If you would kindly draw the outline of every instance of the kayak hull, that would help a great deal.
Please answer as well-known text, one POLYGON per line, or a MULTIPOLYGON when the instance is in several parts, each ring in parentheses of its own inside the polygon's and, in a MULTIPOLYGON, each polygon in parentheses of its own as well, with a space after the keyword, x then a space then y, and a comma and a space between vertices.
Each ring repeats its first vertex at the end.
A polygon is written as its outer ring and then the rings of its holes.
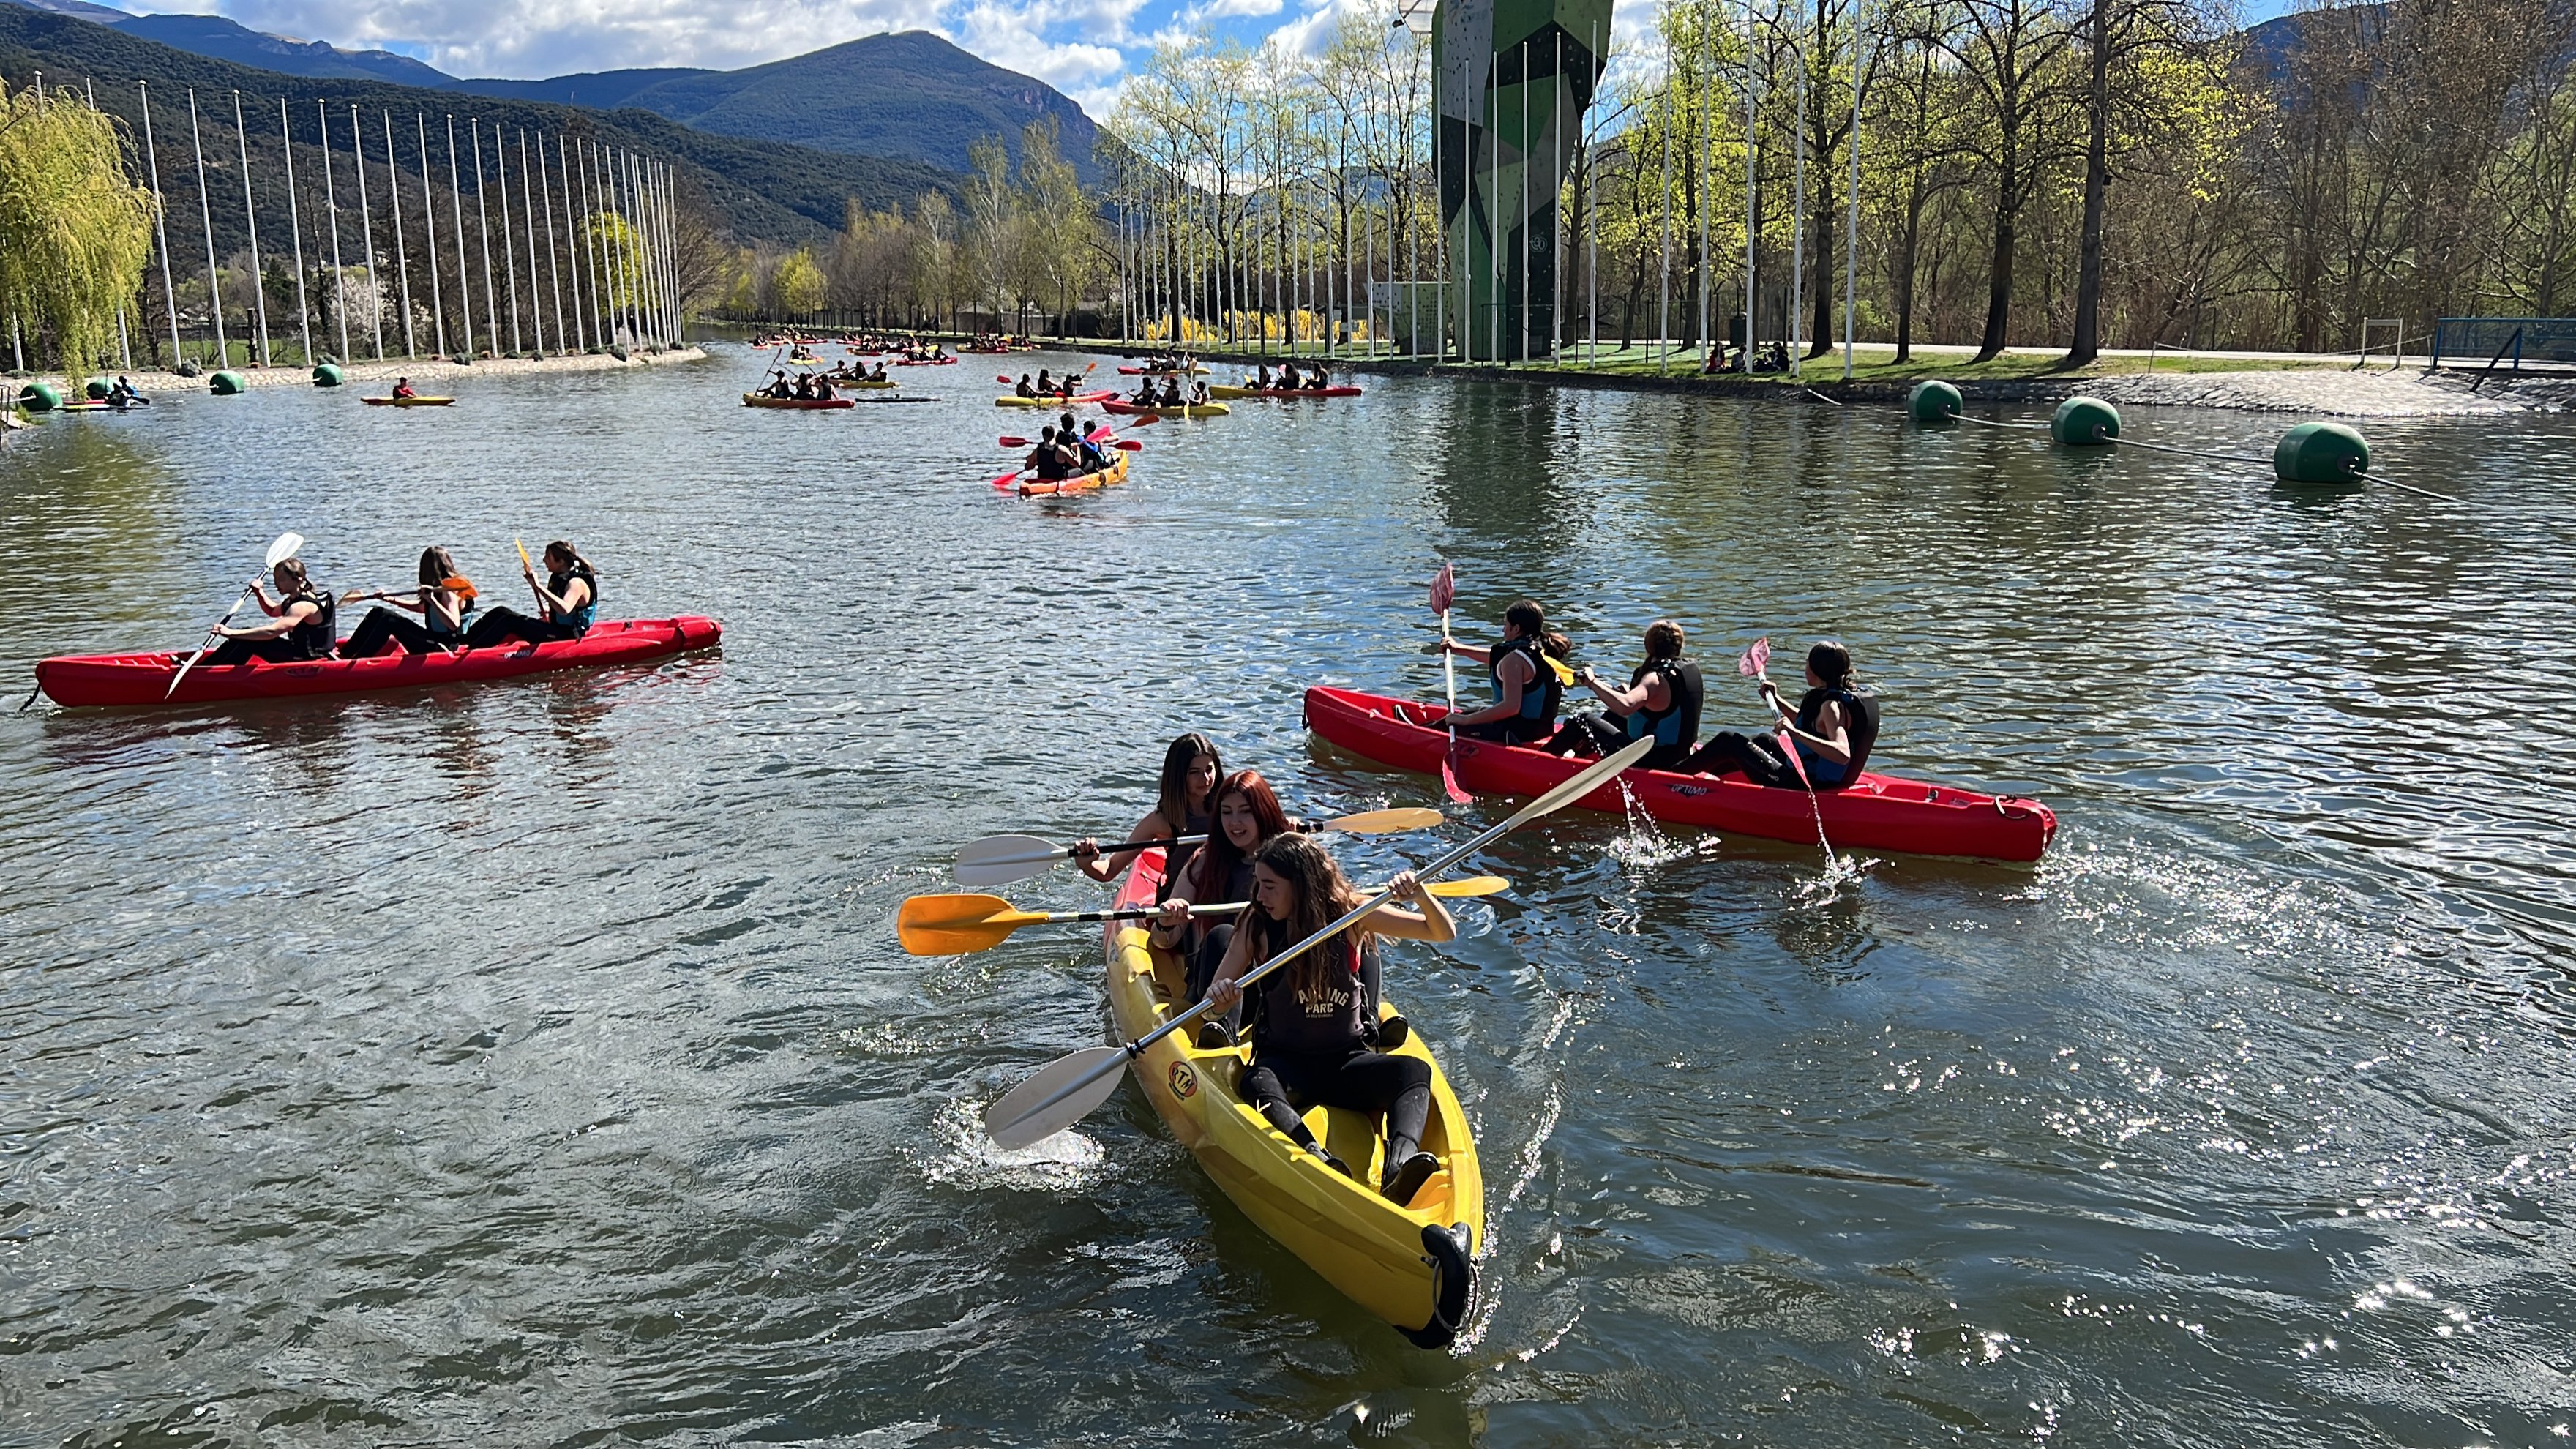
POLYGON ((1123 450, 1112 450, 1114 461, 1108 469, 1063 480, 1024 479, 1017 487, 1022 497, 1083 493, 1121 484, 1127 480, 1132 455, 1123 450))
POLYGON ((1054 395, 1032 398, 1013 396, 1000 396, 995 399, 995 406, 1037 409, 1047 409, 1106 402, 1116 396, 1113 391, 1099 390, 1066 396, 1054 395))
MULTIPOLYGON (((1446 1347, 1465 1318, 1475 1253, 1483 1241, 1483 1183, 1469 1123, 1450 1085, 1418 1034, 1396 1050, 1431 1065, 1433 1100, 1423 1143, 1444 1165, 1408 1207, 1390 1203, 1373 1188, 1382 1176, 1384 1144, 1376 1123, 1362 1114, 1320 1107, 1305 1114, 1308 1128, 1371 1187, 1334 1172, 1274 1128, 1236 1094, 1237 1081, 1250 1062, 1248 1046, 1203 1052, 1185 1027, 1130 1058, 1135 1080, 1174 1136, 1248 1218, 1348 1297, 1425 1348, 1446 1347)), ((1151 950, 1145 930, 1115 921, 1106 928, 1107 994, 1118 1038, 1136 1040, 1188 1005, 1182 962, 1151 950)), ((1123 909, 1153 904, 1161 878, 1162 852, 1145 852, 1122 884, 1117 903, 1123 909)), ((1396 1014, 1393 1005, 1380 1002, 1381 1016, 1396 1014)))
POLYGON ((938 359, 900 359, 893 365, 902 366, 930 366, 953 365, 960 361, 955 355, 938 359))
POLYGON ((507 678, 572 668, 637 663, 719 643, 722 627, 710 617, 681 616, 667 619, 609 621, 596 624, 580 638, 530 646, 513 643, 450 654, 391 654, 356 660, 329 659, 287 663, 254 662, 217 667, 202 662, 181 681, 175 697, 164 698, 186 653, 56 657, 36 665, 37 684, 50 699, 63 706, 181 705, 369 691, 507 678))
POLYGON ((417 407, 443 407, 451 405, 455 399, 451 396, 380 397, 375 396, 366 396, 359 399, 367 406, 388 406, 408 408, 417 407))
POLYGON ((1166 417, 1209 417, 1224 416, 1230 413, 1230 408, 1224 403, 1191 404, 1178 406, 1148 406, 1113 399, 1101 402, 1100 406, 1107 412, 1128 415, 1155 414, 1166 417))
MULTIPOLYGON (((2044 854, 2056 830, 2056 816, 2042 803, 1866 773, 1847 788, 1816 793, 1759 786, 1738 775, 1714 777, 1632 769, 1578 802, 1586 808, 1620 814, 1627 808, 1620 784, 1633 791, 1638 806, 1657 820, 1782 841, 1814 843, 1820 813, 1826 834, 1837 848, 2034 862, 2044 854)), ((1325 741, 1382 764, 1424 774, 1438 774, 1450 737, 1432 724, 1446 713, 1445 707, 1327 686, 1309 688, 1304 707, 1307 726, 1325 741)), ((1468 791, 1534 796, 1560 785, 1592 762, 1527 747, 1461 739, 1453 770, 1468 791)))
POLYGON ((842 398, 823 399, 803 398, 777 398, 754 393, 742 394, 743 405, 747 407, 798 410, 818 410, 843 409, 855 406, 854 400, 842 398))
POLYGON ((1334 385, 1321 388, 1257 388, 1240 386, 1212 385, 1209 390, 1211 397, 1223 399, 1275 399, 1282 400, 1308 398, 1352 397, 1361 395, 1362 389, 1355 386, 1334 385))
POLYGON ((1119 374, 1133 376, 1182 376, 1207 373, 1208 369, 1202 366, 1189 369, 1167 368, 1147 368, 1138 366, 1120 365, 1115 369, 1119 374))

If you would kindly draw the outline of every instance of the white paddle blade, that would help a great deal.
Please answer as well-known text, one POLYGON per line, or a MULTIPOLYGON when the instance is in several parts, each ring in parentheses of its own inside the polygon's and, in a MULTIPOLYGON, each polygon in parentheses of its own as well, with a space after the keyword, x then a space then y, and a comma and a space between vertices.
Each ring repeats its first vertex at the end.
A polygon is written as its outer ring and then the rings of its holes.
POLYGON ((1044 839, 1028 835, 1008 834, 985 837, 960 850, 952 873, 960 885, 979 888, 1008 884, 1041 874, 1068 855, 1065 850, 1044 839))
POLYGON ((1515 813, 1506 823, 1506 828, 1512 828, 1565 808, 1613 780, 1618 774, 1635 765, 1655 744, 1650 736, 1632 742, 1614 754, 1599 761, 1515 813))
POLYGON ((1395 833, 1435 828, 1446 822, 1440 811, 1424 808, 1395 808, 1349 815, 1325 823, 1322 829, 1335 833, 1357 835, 1395 833))
POLYGON ((987 1108, 983 1122, 989 1139, 1005 1150, 1020 1150, 1072 1127, 1116 1092, 1127 1051, 1120 1046, 1098 1046, 1061 1056, 987 1108))
POLYGON ((292 532, 280 534, 266 552, 264 567, 270 569, 296 555, 305 543, 302 536, 292 532))

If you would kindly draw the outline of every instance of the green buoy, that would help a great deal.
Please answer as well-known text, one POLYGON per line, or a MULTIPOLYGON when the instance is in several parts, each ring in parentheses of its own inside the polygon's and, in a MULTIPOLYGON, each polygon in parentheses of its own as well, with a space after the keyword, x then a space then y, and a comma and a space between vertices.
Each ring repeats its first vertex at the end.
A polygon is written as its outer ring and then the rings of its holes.
POLYGON ((108 398, 112 390, 110 383, 104 378, 92 378, 86 383, 85 394, 88 399, 102 401, 108 398))
POLYGON ((247 389, 247 381, 239 372, 228 370, 218 370, 210 376, 210 390, 214 395, 225 396, 240 394, 247 389))
POLYGON ((1961 414, 1963 403, 1962 395, 1956 387, 1944 381, 1932 379, 1919 382, 1908 392, 1908 415, 1919 425, 1931 426, 1949 423, 1961 414))
POLYGON ((19 402, 27 411, 34 413, 50 411, 59 407, 62 401, 61 392, 52 385, 39 380, 25 385, 18 395, 19 402))
POLYGON ((2052 435, 2060 444, 2072 447, 2104 446, 2119 436, 2120 422, 2116 409, 2106 402, 2095 398, 2079 395, 2067 399, 2057 408, 2050 425, 2052 435))
POLYGON ((337 364, 324 362, 316 365, 312 370, 312 381, 314 386, 321 388, 335 388, 341 386, 345 380, 344 372, 337 364))
POLYGON ((2277 479, 2284 484, 2313 485, 2357 485, 2370 467, 2370 448, 2361 434, 2348 426, 2329 422, 2310 422, 2296 426, 2283 435, 2276 447, 2274 461, 2277 479))

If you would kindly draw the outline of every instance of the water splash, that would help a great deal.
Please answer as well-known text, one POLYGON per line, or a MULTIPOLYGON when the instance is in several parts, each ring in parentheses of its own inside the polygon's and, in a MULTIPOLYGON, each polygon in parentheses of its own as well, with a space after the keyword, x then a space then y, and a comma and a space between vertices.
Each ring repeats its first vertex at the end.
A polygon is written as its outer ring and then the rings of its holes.
POLYGON ((1623 775, 1617 781, 1623 800, 1626 829, 1610 844, 1608 853, 1624 867, 1649 870, 1698 853, 1696 846, 1666 836, 1623 775))
POLYGON ((990 1141, 982 1127, 983 1101, 951 1100, 942 1107, 932 1129, 941 1150, 922 1162, 923 1174, 932 1183, 975 1190, 999 1189, 1064 1192, 1079 1190, 1103 1178, 1111 1167, 1102 1145, 1077 1131, 1066 1131, 1019 1150, 1002 1149, 990 1141))

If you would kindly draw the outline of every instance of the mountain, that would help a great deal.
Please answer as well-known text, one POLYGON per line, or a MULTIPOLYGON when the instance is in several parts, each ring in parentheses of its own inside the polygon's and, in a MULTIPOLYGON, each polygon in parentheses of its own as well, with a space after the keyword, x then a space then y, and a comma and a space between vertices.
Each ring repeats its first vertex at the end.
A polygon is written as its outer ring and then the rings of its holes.
MULTIPOLYGON (((294 120, 299 191, 312 192, 322 168, 315 136, 317 101, 337 112, 331 140, 347 168, 347 108, 354 103, 372 128, 366 154, 381 166, 383 112, 394 114, 401 163, 418 176, 417 132, 403 124, 418 112, 429 119, 436 159, 444 161, 443 119, 453 114, 461 137, 474 117, 488 130, 588 138, 675 164, 682 199, 740 240, 801 244, 822 239, 842 223, 848 198, 878 210, 904 207, 928 191, 955 197, 963 177, 916 161, 844 154, 693 130, 637 108, 607 112, 518 100, 481 98, 464 108, 455 90, 411 87, 364 79, 293 76, 204 57, 94 22, 0 2, 0 77, 24 86, 38 69, 57 81, 78 76, 94 83, 102 107, 124 117, 141 140, 135 82, 148 82, 164 200, 172 229, 196 235, 197 218, 210 208, 219 251, 245 244, 229 91, 241 91, 250 120, 245 137, 258 187, 276 198, 261 200, 262 213, 284 209, 284 146, 277 126, 281 99, 294 120), (201 208, 189 143, 188 90, 201 97, 201 121, 213 206, 201 208)), ((473 182, 470 155, 460 179, 473 182)))
POLYGON ((735 71, 622 71, 558 77, 547 81, 465 80, 454 85, 467 93, 569 103, 644 108, 701 131, 763 139, 793 136, 804 144, 857 154, 910 158, 962 173, 971 143, 989 136, 1001 136, 1017 163, 1023 127, 1045 117, 1058 122, 1060 151, 1093 181, 1097 127, 1074 101, 1042 82, 991 64, 926 31, 874 35, 791 58, 735 71))
POLYGON ((451 84, 454 78, 420 61, 385 50, 347 51, 322 42, 303 42, 254 31, 223 17, 189 14, 158 14, 100 19, 122 31, 206 57, 307 78, 380 80, 403 85, 435 87, 451 84))
POLYGON ((607 108, 637 104, 632 98, 640 92, 665 81, 713 76, 721 73, 701 69, 681 68, 645 68, 574 74, 538 80, 480 79, 451 82, 455 87, 473 94, 607 108))
POLYGON ((110 24, 133 17, 127 12, 82 0, 0 0, 0 4, 13 4, 45 12, 66 15, 110 24))

